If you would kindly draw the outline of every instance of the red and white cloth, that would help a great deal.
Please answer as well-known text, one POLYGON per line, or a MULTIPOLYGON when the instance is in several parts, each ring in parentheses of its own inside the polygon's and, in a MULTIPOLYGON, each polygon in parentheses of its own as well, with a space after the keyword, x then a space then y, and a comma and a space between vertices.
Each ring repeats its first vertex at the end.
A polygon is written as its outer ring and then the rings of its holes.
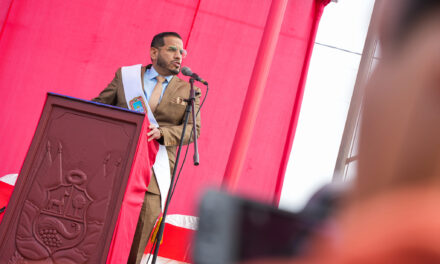
MULTIPOLYGON (((193 238, 197 229, 199 220, 198 217, 187 215, 171 214, 166 217, 162 244, 160 246, 158 257, 156 263, 165 264, 176 264, 191 263, 191 256, 192 252, 193 238)), ((150 240, 140 264, 148 264, 148 259, 151 263, 152 257, 150 254, 152 244, 150 240)))
MULTIPOLYGON (((0 177, 0 208, 7 207, 8 202, 10 197, 12 194, 13 189, 18 176, 18 174, 10 174, 0 177)), ((3 217, 5 212, 1 213, 0 214, 0 224, 3 217)))

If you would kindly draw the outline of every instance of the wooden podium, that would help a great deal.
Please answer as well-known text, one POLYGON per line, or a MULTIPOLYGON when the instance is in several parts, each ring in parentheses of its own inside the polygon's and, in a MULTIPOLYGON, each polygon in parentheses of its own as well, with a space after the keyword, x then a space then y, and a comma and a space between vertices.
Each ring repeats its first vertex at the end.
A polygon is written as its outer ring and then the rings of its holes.
MULTIPOLYGON (((48 94, 45 106, 4 217, 0 227, 0 263, 38 263, 106 263, 109 252, 115 238, 114 231, 117 225, 127 186, 132 173, 135 159, 139 152, 145 153, 141 135, 143 130, 144 114, 91 102, 54 94, 48 94)), ((143 194, 149 181, 151 167, 148 161, 144 161, 143 175, 138 175, 143 182, 134 197, 137 202, 134 212, 142 204, 143 194)), ((136 227, 138 212, 133 215, 129 226, 122 227, 130 229, 128 234, 132 236, 136 227)))

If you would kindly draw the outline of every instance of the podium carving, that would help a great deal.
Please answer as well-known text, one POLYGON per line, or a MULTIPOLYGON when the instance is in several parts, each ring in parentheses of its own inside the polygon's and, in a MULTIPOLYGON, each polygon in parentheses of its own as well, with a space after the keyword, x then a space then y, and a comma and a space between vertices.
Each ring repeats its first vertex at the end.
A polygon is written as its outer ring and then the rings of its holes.
POLYGON ((117 218, 122 201, 144 116, 140 114, 75 99, 71 99, 53 94, 49 94, 41 119, 21 171, 4 219, 0 227, 0 263, 105 263, 117 218))

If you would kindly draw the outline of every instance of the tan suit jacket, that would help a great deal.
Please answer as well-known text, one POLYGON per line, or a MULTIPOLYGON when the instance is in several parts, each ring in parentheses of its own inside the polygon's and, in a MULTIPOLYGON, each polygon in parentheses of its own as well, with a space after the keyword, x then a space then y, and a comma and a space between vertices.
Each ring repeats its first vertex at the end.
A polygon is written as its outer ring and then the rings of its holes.
MULTIPOLYGON (((163 138, 160 143, 166 146, 170 164, 172 174, 175 162, 176 149, 179 144, 182 131, 186 104, 182 99, 189 99, 190 88, 190 84, 175 76, 174 76, 166 88, 162 98, 156 109, 153 113, 159 125, 163 132, 163 138)), ((114 79, 111 82, 97 97, 92 99, 93 101, 125 108, 128 108, 125 97, 122 81, 121 69, 119 68, 116 72, 114 79)), ((184 138, 184 145, 192 142, 190 135, 193 125, 193 119, 190 115, 184 138)), ((156 194, 160 194, 157 184, 153 176, 148 191, 156 194)), ((200 106, 200 89, 195 87, 197 93, 195 104, 197 113, 200 106)), ((143 87, 143 77, 146 69, 151 67, 151 65, 141 67, 141 78, 143 87)), ((200 135, 200 113, 196 121, 197 134, 200 135)))

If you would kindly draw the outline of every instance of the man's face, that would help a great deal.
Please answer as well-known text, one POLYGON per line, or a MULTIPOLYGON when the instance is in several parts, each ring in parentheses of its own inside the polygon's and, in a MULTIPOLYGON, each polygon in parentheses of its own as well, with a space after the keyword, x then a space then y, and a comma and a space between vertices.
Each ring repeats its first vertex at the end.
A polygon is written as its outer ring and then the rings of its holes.
POLYGON ((158 48, 152 47, 150 53, 155 70, 161 75, 165 76, 178 74, 180 71, 182 59, 185 53, 183 49, 183 44, 182 40, 176 37, 172 36, 165 36, 164 39, 164 46, 158 48))

